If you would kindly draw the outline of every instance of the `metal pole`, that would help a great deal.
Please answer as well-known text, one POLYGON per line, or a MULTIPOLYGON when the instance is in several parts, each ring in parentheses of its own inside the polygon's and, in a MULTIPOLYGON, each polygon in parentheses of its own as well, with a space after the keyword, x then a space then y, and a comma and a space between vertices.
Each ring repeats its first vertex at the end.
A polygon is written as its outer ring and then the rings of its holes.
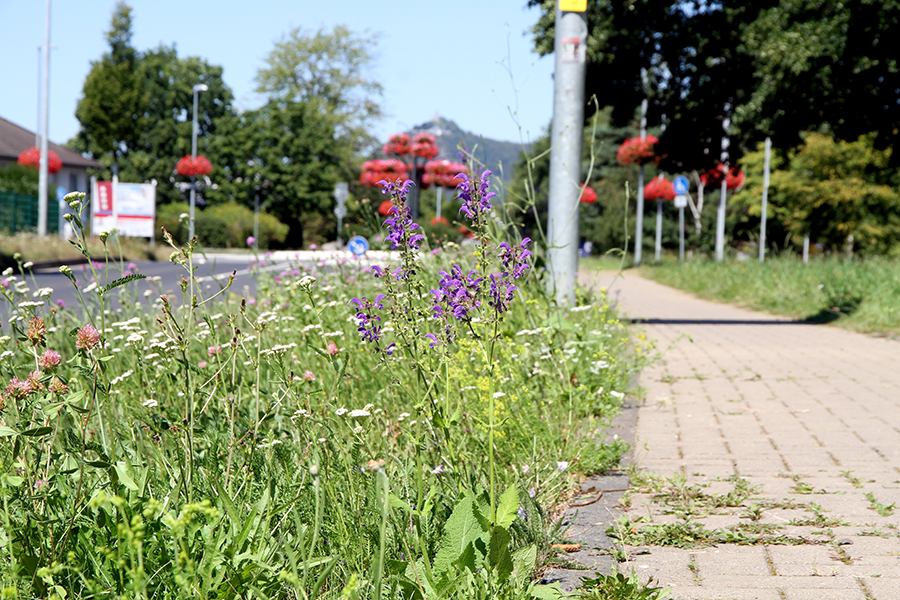
POLYGON ((42 129, 42 137, 40 147, 39 182, 38 215, 38 236, 45 236, 47 232, 48 202, 48 156, 49 152, 48 135, 49 107, 49 82, 50 60, 50 0, 46 0, 46 21, 44 63, 44 80, 43 93, 44 97, 42 129))
POLYGON ((43 46, 37 46, 38 56, 38 67, 37 71, 38 75, 37 90, 37 114, 35 136, 35 147, 40 149, 41 143, 42 104, 42 87, 41 83, 42 75, 42 63, 43 59, 42 52, 43 46))
POLYGON ((557 4, 556 13, 555 44, 554 101, 551 135, 550 176, 548 218, 548 265, 551 275, 547 283, 549 292, 554 294, 556 302, 561 305, 574 305, 578 261, 579 221, 579 202, 584 116, 584 93, 586 66, 585 58, 587 30, 586 14, 582 12, 562 12, 557 4))
POLYGON ((680 206, 679 211, 679 258, 680 262, 684 262, 684 208, 680 206))
POLYGON ((663 202, 662 198, 658 198, 657 201, 656 227, 655 246, 655 262, 659 262, 661 254, 661 237, 663 210, 663 202))
POLYGON ((765 141, 765 147, 764 170, 763 183, 760 230, 759 251, 759 259, 761 263, 765 261, 766 233, 767 207, 767 200, 770 172, 771 139, 768 136, 765 141))
MULTIPOLYGON (((204 84, 197 84, 193 86, 193 108, 192 131, 192 149, 191 151, 192 159, 196 159, 197 151, 198 121, 198 100, 199 92, 208 90, 208 86, 204 84)), ((190 200, 189 229, 189 242, 194 238, 195 226, 196 179, 194 175, 191 177, 190 200)))
POLYGON ((254 250, 258 251, 259 233, 259 213, 260 209, 259 194, 257 191, 254 198, 254 245, 253 243, 254 250))
MULTIPOLYGON (((639 169, 637 192, 636 221, 635 232, 634 265, 640 265, 642 258, 643 216, 644 210, 644 165, 640 164, 639 169)), ((648 103, 647 99, 643 99, 641 104, 640 137, 643 142, 646 138, 646 115, 648 103)), ((642 74, 646 86, 646 71, 642 69, 642 74)))
POLYGON ((443 186, 437 186, 436 193, 436 218, 439 219, 441 218, 442 200, 442 194, 443 186))
POLYGON ((803 240, 803 248, 802 261, 804 265, 808 264, 809 252, 809 242, 810 244, 809 234, 805 234, 803 240))
POLYGON ((723 125, 723 134, 721 142, 721 152, 720 159, 723 165, 722 181, 720 188, 720 198, 717 217, 716 238, 716 242, 715 249, 717 262, 722 262, 724 258, 724 239, 726 207, 726 196, 727 188, 726 177, 728 169, 728 155, 729 140, 727 136, 727 131, 730 124, 730 119, 727 114, 731 104, 726 103, 724 108, 723 125))

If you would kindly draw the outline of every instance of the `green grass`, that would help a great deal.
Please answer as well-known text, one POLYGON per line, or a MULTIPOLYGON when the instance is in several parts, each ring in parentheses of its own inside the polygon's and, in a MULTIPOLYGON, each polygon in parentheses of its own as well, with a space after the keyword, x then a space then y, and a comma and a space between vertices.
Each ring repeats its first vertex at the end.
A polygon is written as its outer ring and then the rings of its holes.
POLYGON ((725 262, 721 264, 705 259, 694 260, 679 264, 677 260, 665 260, 661 264, 642 266, 642 274, 651 279, 695 294, 703 298, 732 303, 755 310, 816 322, 830 322, 853 331, 893 335, 900 333, 900 259, 882 259, 852 260, 819 257, 812 258, 806 266, 794 255, 768 257, 763 265, 752 259, 741 262, 725 262))
POLYGON ((642 363, 628 349, 626 330, 609 310, 589 297, 573 310, 557 310, 546 296, 538 269, 527 269, 506 312, 495 313, 485 295, 466 321, 433 319, 431 290, 454 263, 473 273, 495 273, 498 238, 485 231, 480 252, 448 244, 439 253, 403 251, 400 262, 411 276, 392 278, 396 264, 383 264, 384 278, 353 263, 311 270, 293 264, 278 274, 259 273, 254 297, 242 297, 195 280, 193 248, 175 249, 171 259, 184 268, 180 305, 172 295, 138 296, 119 262, 89 263, 84 270, 63 270, 83 301, 81 309, 56 309, 53 289, 37 290, 24 270, 4 272, 0 293, 13 315, 0 332, 0 587, 3 597, 152 598, 530 598, 534 592, 533 574, 548 559, 554 527, 545 511, 585 475, 613 467, 627 448, 622 444, 603 445, 601 432, 642 363), (360 339, 356 297, 382 328, 377 344, 360 339), (440 342, 431 348, 426 331, 440 342))

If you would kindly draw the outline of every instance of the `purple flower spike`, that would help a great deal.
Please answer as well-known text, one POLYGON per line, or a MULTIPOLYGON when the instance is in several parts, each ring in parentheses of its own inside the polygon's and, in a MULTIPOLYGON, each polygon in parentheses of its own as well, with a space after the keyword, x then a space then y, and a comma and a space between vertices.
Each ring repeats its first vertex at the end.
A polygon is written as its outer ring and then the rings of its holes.
POLYGON ((365 296, 361 298, 354 298, 349 301, 357 305, 356 316, 358 327, 357 331, 359 332, 362 339, 367 342, 378 342, 381 330, 381 317, 374 313, 375 309, 383 310, 383 306, 381 302, 385 295, 381 294, 376 297, 375 302, 369 302, 365 296))
POLYGON ((429 333, 424 336, 426 338, 430 340, 429 345, 430 348, 433 348, 441 342, 436 338, 437 337, 433 334, 429 333))
POLYGON ((456 175, 461 180, 457 187, 458 191, 457 197, 463 202, 460 211, 469 219, 476 223, 480 222, 484 214, 492 208, 492 204, 490 199, 497 195, 490 191, 490 183, 487 177, 492 174, 490 170, 485 170, 478 181, 471 181, 463 174, 456 175))

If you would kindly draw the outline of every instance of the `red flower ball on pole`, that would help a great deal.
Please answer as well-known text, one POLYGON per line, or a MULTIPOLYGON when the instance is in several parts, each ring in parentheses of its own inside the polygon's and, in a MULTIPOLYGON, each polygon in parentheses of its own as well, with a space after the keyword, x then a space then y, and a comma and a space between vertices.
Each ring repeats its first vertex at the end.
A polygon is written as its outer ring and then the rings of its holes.
POLYGON ((179 175, 186 176, 201 176, 210 174, 212 170, 212 164, 205 156, 201 155, 194 157, 190 155, 186 155, 177 162, 176 167, 176 171, 179 175))
POLYGON ((659 141, 657 137, 648 134, 642 141, 640 137, 627 139, 620 147, 617 152, 617 159, 619 163, 623 165, 639 164, 645 164, 659 160, 655 154, 654 147, 659 141))
POLYGON ((409 178, 406 165, 401 161, 397 159, 378 159, 364 162, 362 166, 362 172, 360 176, 360 183, 367 187, 373 187, 377 186, 378 182, 384 180, 405 180, 409 178))
POLYGON ((412 151, 409 134, 401 133, 392 134, 388 139, 388 143, 383 146, 383 153, 386 155, 395 155, 404 156, 410 154, 412 151))
POLYGON ((675 196, 675 192, 673 183, 664 177, 660 176, 651 180, 644 188, 644 195, 645 199, 650 200, 661 199, 669 201, 674 200, 675 196))
MULTIPOLYGON (((35 147, 31 147, 21 153, 18 157, 17 162, 21 165, 34 168, 39 170, 41 153, 39 149, 35 147)), ((48 153, 48 173, 54 174, 60 171, 63 167, 62 162, 57 153, 51 150, 48 153)))
POLYGON ((441 161, 431 161, 425 164, 425 172, 423 176, 423 187, 429 187, 433 185, 448 188, 455 188, 462 181, 457 177, 460 173, 468 175, 469 171, 467 167, 460 163, 443 160, 441 161))
POLYGON ((389 200, 385 200, 379 205, 378 210, 379 214, 383 217, 389 216, 393 207, 393 203, 389 200))
POLYGON ((430 133, 419 133, 414 136, 411 151, 414 156, 424 158, 429 160, 434 158, 438 155, 439 151, 435 136, 430 133))
POLYGON ((592 204, 596 202, 598 196, 596 192, 592 187, 582 184, 581 187, 580 202, 586 204, 592 204))
POLYGON ((700 180, 704 187, 716 187, 720 186, 724 174, 727 190, 736 190, 743 186, 745 179, 745 175, 743 171, 739 171, 736 167, 732 166, 726 170, 725 165, 720 162, 717 166, 700 175, 700 180))

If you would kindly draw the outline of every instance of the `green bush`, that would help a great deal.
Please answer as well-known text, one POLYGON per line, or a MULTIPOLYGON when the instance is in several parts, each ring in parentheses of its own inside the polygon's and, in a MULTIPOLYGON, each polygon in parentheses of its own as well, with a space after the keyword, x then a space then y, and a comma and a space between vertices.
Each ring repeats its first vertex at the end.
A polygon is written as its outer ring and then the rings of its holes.
MULTIPOLYGON (((195 211, 195 232, 201 246, 220 248, 245 248, 247 238, 253 234, 254 224, 254 211, 236 203, 230 202, 195 211)), ((188 235, 188 219, 181 220, 179 215, 189 213, 189 206, 184 203, 174 203, 159 207, 157 211, 157 240, 162 241, 160 227, 165 227, 172 235, 177 244, 186 244, 188 235)), ((260 248, 278 247, 283 245, 289 227, 270 214, 260 212, 258 244, 260 248)))
POLYGON ((39 175, 36 169, 23 166, 13 162, 0 170, 0 191, 7 191, 32 196, 38 196, 39 191, 38 189, 39 175))

